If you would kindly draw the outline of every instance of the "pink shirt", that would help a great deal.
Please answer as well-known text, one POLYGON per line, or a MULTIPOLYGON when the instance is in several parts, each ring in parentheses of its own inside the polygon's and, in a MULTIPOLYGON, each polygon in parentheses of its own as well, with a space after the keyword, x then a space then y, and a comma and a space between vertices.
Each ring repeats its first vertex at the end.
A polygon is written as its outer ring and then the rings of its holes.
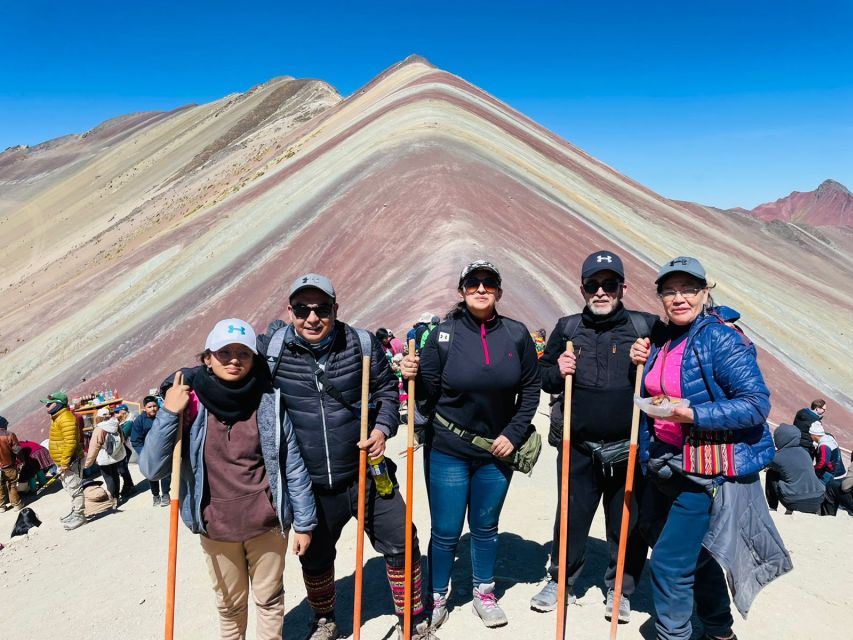
POLYGON ((396 355, 404 352, 404 347, 403 342, 399 339, 395 337, 391 339, 390 344, 392 355, 396 355))
MULTIPOLYGON (((669 350, 669 343, 662 349, 645 378, 646 391, 649 396, 653 396, 662 394, 681 399, 681 387, 680 376, 683 357, 687 339, 680 342, 677 346, 669 350)), ((684 443, 683 425, 663 418, 654 418, 655 438, 661 441, 679 447, 684 443)))

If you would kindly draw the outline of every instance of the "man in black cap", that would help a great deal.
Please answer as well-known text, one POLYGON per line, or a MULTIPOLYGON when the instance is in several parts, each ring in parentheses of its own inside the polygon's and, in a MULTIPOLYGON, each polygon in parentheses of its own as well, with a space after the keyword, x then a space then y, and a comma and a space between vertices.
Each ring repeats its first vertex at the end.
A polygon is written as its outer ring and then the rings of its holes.
MULTIPOLYGON (((315 614, 307 640, 330 640, 339 636, 334 612, 336 596, 334 566, 337 541, 346 523, 357 515, 359 449, 366 449, 371 460, 383 457, 386 439, 396 433, 399 422, 398 383, 378 340, 365 330, 354 328, 338 320, 335 288, 327 277, 309 273, 296 279, 290 288, 288 311, 291 325, 277 319, 258 340, 258 351, 268 361, 275 386, 281 390, 301 452, 312 481, 319 520, 308 551, 300 557, 308 602, 315 614), (372 406, 369 437, 360 442, 360 405, 363 356, 370 356, 370 401, 372 406)), ((396 613, 402 621, 404 608, 405 504, 396 485, 389 495, 382 496, 373 481, 367 489, 365 530, 375 549, 384 555, 396 613)), ((416 533, 413 540, 412 613, 412 640, 434 639, 421 598, 420 553, 416 533)), ((393 465, 387 458, 384 463, 393 474, 393 465)))
MULTIPOLYGON (((583 569, 585 544, 597 508, 602 497, 610 559, 604 578, 608 588, 605 616, 609 620, 612 615, 615 575, 626 478, 628 445, 633 407, 633 393, 636 371, 629 358, 629 349, 638 337, 647 337, 660 320, 656 315, 626 310, 621 300, 627 291, 622 260, 612 251, 597 251, 586 258, 582 266, 580 291, 585 303, 582 313, 561 318, 551 334, 540 362, 542 389, 552 394, 561 394, 552 409, 549 443, 558 448, 557 469, 558 504, 552 544, 548 583, 531 599, 531 609, 542 612, 553 611, 557 605, 560 498, 562 455, 563 392, 566 376, 572 375, 570 494, 567 557, 568 604, 575 602, 573 587, 583 569), (566 343, 573 340, 574 353, 566 352, 566 343)), ((628 541, 622 596, 617 614, 620 621, 627 622, 630 617, 630 598, 644 565, 647 549, 638 532, 633 531, 628 541)), ((632 501, 632 522, 636 519, 636 501, 632 501)))

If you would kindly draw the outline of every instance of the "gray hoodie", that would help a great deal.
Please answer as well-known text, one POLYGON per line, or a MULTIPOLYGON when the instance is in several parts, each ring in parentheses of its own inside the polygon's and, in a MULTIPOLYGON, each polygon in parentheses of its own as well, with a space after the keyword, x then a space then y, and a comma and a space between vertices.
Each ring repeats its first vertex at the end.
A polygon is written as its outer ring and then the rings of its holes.
POLYGON ((805 449, 800 446, 800 430, 794 425, 781 423, 773 435, 777 451, 775 457, 768 468, 779 474, 778 489, 780 497, 784 502, 806 500, 818 498, 824 495, 825 487, 816 476, 811 459, 805 449))

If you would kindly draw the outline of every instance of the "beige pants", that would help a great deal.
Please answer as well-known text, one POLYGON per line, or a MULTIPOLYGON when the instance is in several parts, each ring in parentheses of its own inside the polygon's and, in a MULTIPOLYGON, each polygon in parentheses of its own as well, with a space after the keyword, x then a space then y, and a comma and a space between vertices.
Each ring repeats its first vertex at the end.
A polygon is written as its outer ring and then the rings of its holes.
POLYGON ((222 640, 244 640, 246 636, 249 588, 250 584, 256 609, 256 640, 281 640, 284 615, 284 598, 283 575, 288 538, 277 528, 244 542, 225 542, 215 541, 202 535, 200 539, 209 573, 213 583, 220 624, 220 636, 222 640))
POLYGON ((65 471, 60 474, 60 480, 65 490, 72 497, 72 511, 82 516, 84 515, 84 502, 82 480, 82 458, 70 463, 65 471))
POLYGON ((0 470, 0 483, 2 483, 2 489, 0 489, 0 498, 2 502, 1 506, 4 511, 8 495, 8 500, 17 510, 21 510, 23 506, 18 490, 18 469, 13 465, 0 470))

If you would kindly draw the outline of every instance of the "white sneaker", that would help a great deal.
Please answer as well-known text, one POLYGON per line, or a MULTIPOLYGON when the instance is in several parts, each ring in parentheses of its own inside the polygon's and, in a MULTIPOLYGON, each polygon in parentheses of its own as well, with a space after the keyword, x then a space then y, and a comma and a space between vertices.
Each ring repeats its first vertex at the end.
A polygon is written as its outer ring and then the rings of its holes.
POLYGON ((507 625, 508 621, 504 612, 499 605, 493 592, 495 584, 495 582, 481 584, 473 589, 473 612, 480 617, 486 627, 491 628, 499 627, 507 625))

